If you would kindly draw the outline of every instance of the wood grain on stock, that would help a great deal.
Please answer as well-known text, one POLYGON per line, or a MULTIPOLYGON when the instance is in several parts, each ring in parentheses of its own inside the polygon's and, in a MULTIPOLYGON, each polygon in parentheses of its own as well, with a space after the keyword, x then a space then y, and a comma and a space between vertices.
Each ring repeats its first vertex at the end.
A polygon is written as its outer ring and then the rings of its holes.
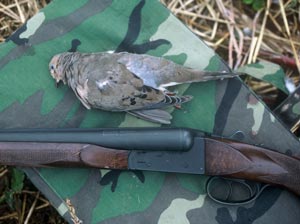
POLYGON ((86 146, 81 152, 81 159, 84 163, 85 164, 94 167, 110 169, 128 169, 128 158, 130 151, 126 150, 119 150, 101 147, 102 146, 90 145, 86 146))
POLYGON ((0 164, 3 165, 24 166, 37 167, 52 167, 56 166, 71 167, 92 167, 118 169, 126 169, 128 165, 127 162, 129 151, 123 150, 116 150, 94 145, 87 144, 57 143, 45 143, 23 142, 0 142, 0 164))
POLYGON ((236 178, 256 181, 284 187, 300 196, 300 160, 283 154, 251 145, 229 141, 225 141, 221 139, 206 139, 206 174, 211 175, 219 175, 236 178))

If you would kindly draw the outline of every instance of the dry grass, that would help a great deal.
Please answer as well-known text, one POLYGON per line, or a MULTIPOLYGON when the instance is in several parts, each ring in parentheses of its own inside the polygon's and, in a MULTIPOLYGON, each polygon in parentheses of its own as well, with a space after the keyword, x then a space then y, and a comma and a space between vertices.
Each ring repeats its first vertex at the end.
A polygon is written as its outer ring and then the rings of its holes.
POLYGON ((38 10, 46 6, 50 1, 51 0, 1 0, 0 5, 0 42, 4 41, 8 36, 18 28, 26 21, 38 12, 38 10))
MULTIPOLYGON (((300 3, 296 0, 289 0, 285 1, 281 0, 275 1, 267 0, 265 8, 256 12, 250 7, 243 4, 242 1, 228 0, 161 0, 176 16, 189 26, 192 31, 206 42, 211 47, 227 61, 231 68, 237 68, 248 63, 252 63, 262 58, 282 65, 287 75, 292 78, 297 86, 299 82, 300 67, 299 63, 300 35, 300 3)), ((0 204, 0 223, 44 223, 63 223, 49 203, 32 185, 26 190, 15 196, 19 204, 19 209, 13 211, 5 204, 0 204), (48 216, 48 221, 44 221, 46 216, 48 216)), ((28 19, 38 12, 39 9, 47 5, 50 0, 1 0, 0 5, 0 42, 2 42, 18 28, 28 19)), ((274 88, 268 85, 249 79, 248 84, 261 95, 276 95, 274 88)), ((0 197, 3 191, 4 180, 9 179, 10 171, 3 166, 0 170, 0 197)))
MULTIPOLYGON (((286 1, 280 0, 275 1, 267 0, 264 8, 258 11, 253 10, 250 6, 243 4, 242 1, 226 0, 161 0, 164 4, 196 34, 218 53, 222 58, 226 60, 231 68, 236 69, 243 65, 253 63, 260 59, 264 59, 282 65, 287 77, 291 79, 297 87, 300 80, 300 62, 299 58, 300 46, 300 2, 297 0, 290 0, 286 1)), ((267 104, 269 107, 274 108, 280 103, 279 91, 270 84, 265 83, 249 77, 245 81, 267 104)))
POLYGON ((190 27, 193 32, 203 39, 207 44, 213 48, 227 60, 230 67, 234 69, 246 64, 255 62, 261 58, 281 64, 286 69, 289 76, 293 76, 295 80, 295 85, 299 83, 300 66, 299 62, 300 38, 300 27, 299 2, 292 0, 287 1, 277 0, 278 4, 271 4, 271 0, 267 0, 265 8, 256 12, 249 7, 242 3, 242 1, 223 0, 190 0, 186 1, 178 0, 162 0, 163 3, 179 18, 190 27))

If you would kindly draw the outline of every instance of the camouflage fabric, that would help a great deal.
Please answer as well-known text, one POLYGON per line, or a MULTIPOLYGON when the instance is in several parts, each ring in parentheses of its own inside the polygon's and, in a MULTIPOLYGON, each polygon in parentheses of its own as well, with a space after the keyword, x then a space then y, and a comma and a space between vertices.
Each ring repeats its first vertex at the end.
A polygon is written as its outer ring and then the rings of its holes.
MULTIPOLYGON (((264 81, 269 83, 273 85, 284 93, 288 95, 288 91, 286 87, 285 75, 283 69, 277 64, 276 64, 263 60, 253 64, 246 65, 238 69, 239 72, 245 73, 253 77, 264 81)), ((273 112, 279 119, 283 121, 285 126, 289 129, 293 130, 297 129, 299 124, 300 118, 300 105, 299 101, 300 93, 300 87, 297 87, 284 101, 280 103, 280 105, 275 108, 273 112)))
MULTIPOLYGON (((1 80, 0 97, 0 123, 2 128, 21 127, 104 127, 157 126, 122 113, 112 113, 96 110, 86 111, 67 87, 56 89, 48 70, 48 62, 53 55, 65 51, 74 51, 91 52, 113 50, 148 54, 167 58, 190 67, 209 70, 229 70, 226 64, 208 47, 194 35, 163 6, 157 1, 134 0, 126 1, 98 0, 79 0, 70 2, 69 0, 54 0, 50 5, 30 20, 4 43, 0 47, 0 76, 1 80)), ((65 169, 61 168, 49 169, 23 169, 33 183, 45 194, 60 213, 64 217, 71 223, 72 216, 65 201, 69 199, 77 217, 85 223, 149 223, 172 224, 213 223, 297 223, 300 218, 300 199, 293 194, 277 188, 269 188, 254 202, 245 206, 226 206, 215 203, 207 197, 204 186, 207 180, 206 176, 147 172, 126 172, 91 169, 65 169)), ((224 136, 233 136, 238 131, 244 132, 243 142, 259 144, 284 153, 299 155, 299 142, 247 87, 239 78, 221 81, 178 86, 174 90, 194 96, 193 100, 183 106, 181 110, 173 109, 172 126, 194 128, 224 136)))
POLYGON ((287 88, 286 88, 284 80, 285 76, 283 69, 277 64, 272 63, 267 61, 262 60, 255 63, 246 65, 238 69, 239 72, 245 73, 253 77, 267 82, 273 85, 282 91, 287 94, 288 92, 287 88))
POLYGON ((282 121, 284 121, 285 125, 289 128, 293 130, 293 129, 297 129, 299 127, 300 115, 300 100, 299 102, 300 94, 300 86, 298 87, 297 87, 295 91, 276 108, 274 112, 279 116, 282 121))

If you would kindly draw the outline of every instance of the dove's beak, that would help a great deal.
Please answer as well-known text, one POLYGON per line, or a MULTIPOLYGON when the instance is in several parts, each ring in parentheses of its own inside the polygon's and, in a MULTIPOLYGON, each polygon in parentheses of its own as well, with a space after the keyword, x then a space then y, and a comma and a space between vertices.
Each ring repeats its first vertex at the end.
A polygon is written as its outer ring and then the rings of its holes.
POLYGON ((55 85, 56 88, 58 88, 62 82, 61 80, 56 80, 55 85))

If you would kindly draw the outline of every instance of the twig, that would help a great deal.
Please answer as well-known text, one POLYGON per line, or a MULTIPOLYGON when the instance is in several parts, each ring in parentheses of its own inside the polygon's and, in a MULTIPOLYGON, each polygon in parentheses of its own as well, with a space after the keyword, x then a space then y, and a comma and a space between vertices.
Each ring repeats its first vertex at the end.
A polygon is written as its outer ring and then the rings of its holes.
POLYGON ((40 194, 40 192, 38 192, 32 205, 30 209, 24 222, 24 224, 28 224, 30 218, 33 212, 35 207, 40 194))
MULTIPOLYGON (((292 0, 289 0, 285 2, 284 7, 284 8, 291 3, 292 0)), ((280 14, 281 13, 279 10, 278 12, 274 14, 274 18, 276 19, 280 14)))
POLYGON ((35 210, 39 210, 43 208, 48 207, 51 205, 50 202, 47 201, 47 202, 41 205, 36 207, 35 210))
POLYGON ((6 215, 0 217, 0 220, 4 220, 14 218, 16 218, 17 220, 18 214, 17 212, 13 212, 13 213, 6 215))
POLYGON ((23 202, 22 205, 22 209, 21 214, 19 218, 19 223, 23 223, 25 213, 26 205, 27 198, 27 194, 24 194, 23 202))
POLYGON ((8 7, 0 2, 0 12, 2 12, 7 15, 16 20, 19 21, 19 17, 8 7))
POLYGON ((254 50, 257 43, 258 38, 255 36, 256 32, 257 22, 259 17, 261 13, 261 10, 259 10, 255 15, 252 25, 252 34, 251 43, 250 45, 248 59, 247 64, 248 64, 252 63, 253 59, 254 50))
POLYGON ((184 11, 175 11, 174 14, 179 14, 191 16, 197 16, 195 17, 200 18, 212 21, 216 21, 220 23, 228 24, 228 21, 216 18, 212 18, 208 16, 196 14, 190 12, 184 11))
POLYGON ((257 58, 259 52, 263 37, 265 29, 266 23, 268 16, 271 3, 271 0, 267 0, 266 8, 265 9, 265 13, 262 24, 260 32, 255 49, 253 54, 253 58, 252 62, 255 62, 257 58))
POLYGON ((6 169, 5 169, 0 173, 0 178, 4 176, 4 174, 5 176, 7 172, 8 174, 8 170, 6 169))
POLYGON ((277 29, 280 33, 282 32, 282 28, 281 27, 273 16, 274 15, 270 14, 268 15, 270 19, 273 23, 277 29))
POLYGON ((15 0, 15 2, 19 15, 21 23, 24 23, 25 21, 25 17, 23 13, 19 4, 18 0, 15 0))
POLYGON ((288 38, 290 42, 291 47, 293 52, 293 56, 295 57, 297 68, 300 75, 300 64, 298 55, 294 45, 294 42, 292 41, 290 32, 286 16, 284 7, 282 1, 283 0, 279 0, 280 9, 283 19, 287 35, 288 35, 288 38))
POLYGON ((230 21, 227 24, 230 35, 228 51, 229 51, 228 56, 228 62, 230 67, 232 68, 236 68, 239 64, 241 60, 243 44, 243 39, 244 39, 243 35, 241 31, 236 25, 236 23, 234 19, 234 12, 231 0, 230 3, 231 10, 226 9, 226 8, 221 0, 216 0, 217 4, 224 18, 226 18, 230 21), (233 64, 233 47, 237 55, 236 65, 234 67, 233 64), (235 35, 235 30, 236 30, 239 36, 239 45, 235 35))
POLYGON ((244 43, 244 36, 242 31, 237 27, 236 26, 236 30, 239 36, 239 48, 237 54, 237 59, 235 64, 234 69, 237 69, 240 65, 243 58, 242 53, 243 53, 244 43))

